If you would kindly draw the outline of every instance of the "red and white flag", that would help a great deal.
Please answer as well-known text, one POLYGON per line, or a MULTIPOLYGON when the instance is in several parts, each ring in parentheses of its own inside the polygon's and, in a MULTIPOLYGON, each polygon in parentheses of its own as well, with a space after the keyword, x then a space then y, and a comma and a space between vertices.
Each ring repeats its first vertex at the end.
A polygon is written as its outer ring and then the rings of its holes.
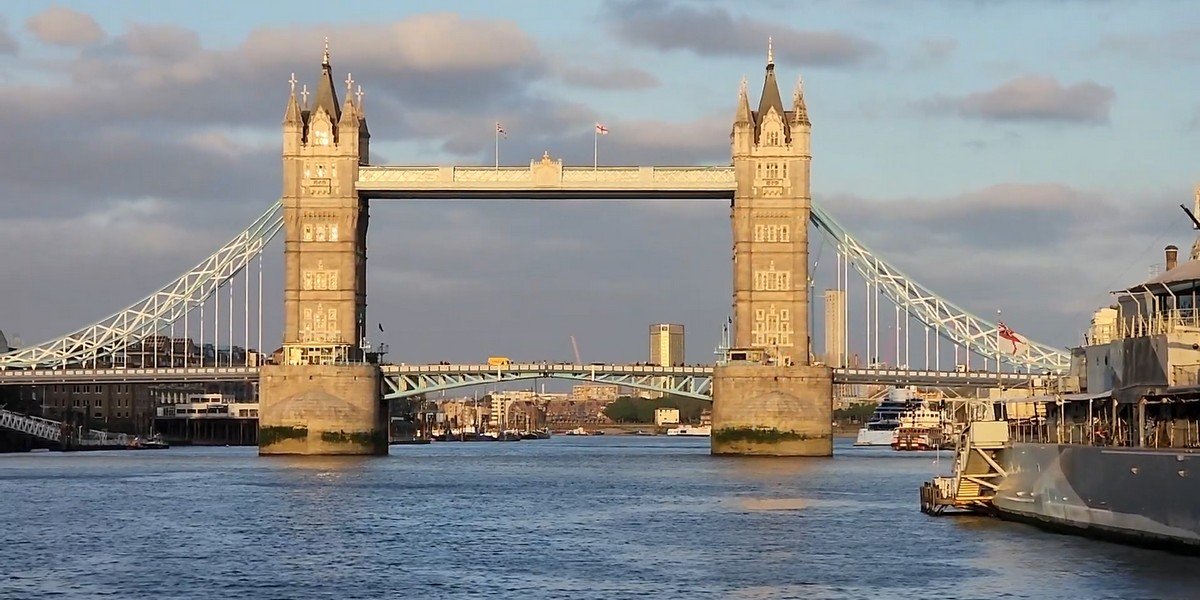
POLYGON ((604 125, 600 123, 595 123, 595 133, 598 135, 606 135, 609 133, 608 128, 604 125))
POLYGON ((1030 348, 1029 343, 1002 322, 999 322, 997 326, 997 343, 999 348, 1002 353, 1015 356, 1019 356, 1027 354, 1030 348))
POLYGON ((496 133, 499 135, 507 137, 506 136, 506 132, 501 123, 500 122, 496 122, 496 133))

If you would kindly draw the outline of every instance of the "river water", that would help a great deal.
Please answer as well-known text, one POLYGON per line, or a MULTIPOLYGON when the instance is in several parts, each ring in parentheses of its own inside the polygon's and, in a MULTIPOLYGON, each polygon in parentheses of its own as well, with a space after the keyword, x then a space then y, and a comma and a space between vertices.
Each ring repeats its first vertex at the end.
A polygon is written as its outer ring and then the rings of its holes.
POLYGON ((1200 593, 1200 570, 1195 559, 1056 534, 981 517, 927 517, 918 511, 917 487, 931 474, 949 469, 949 457, 854 448, 841 439, 834 459, 711 458, 707 438, 604 436, 501 443, 438 443, 422 446, 393 446, 389 458, 258 458, 254 448, 182 448, 159 451, 0 455, 0 598, 584 598, 1196 598, 1200 593))

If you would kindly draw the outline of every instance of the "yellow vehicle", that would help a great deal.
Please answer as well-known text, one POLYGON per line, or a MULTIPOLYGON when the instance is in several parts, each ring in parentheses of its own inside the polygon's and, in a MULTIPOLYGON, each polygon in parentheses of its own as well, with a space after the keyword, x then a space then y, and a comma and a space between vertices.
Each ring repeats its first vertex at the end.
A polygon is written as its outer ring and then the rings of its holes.
POLYGON ((507 357, 501 356, 489 356, 486 363, 490 366, 507 366, 511 364, 511 360, 507 357))

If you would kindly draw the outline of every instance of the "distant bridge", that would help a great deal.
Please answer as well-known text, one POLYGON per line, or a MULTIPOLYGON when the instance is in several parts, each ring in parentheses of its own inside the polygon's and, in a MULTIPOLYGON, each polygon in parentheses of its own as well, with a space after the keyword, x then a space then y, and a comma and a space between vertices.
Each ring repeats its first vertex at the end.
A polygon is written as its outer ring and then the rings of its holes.
MULTIPOLYGON (((386 387, 385 398, 402 398, 461 388, 546 378, 584 382, 602 383, 707 400, 711 400, 712 365, 670 367, 646 365, 539 363, 513 363, 502 366, 471 364, 425 365, 381 365, 386 387)), ((115 383, 178 383, 258 380, 258 367, 191 367, 187 368, 141 368, 0 370, 0 385, 37 385, 115 383)), ((916 370, 881 368, 835 368, 833 374, 835 384, 886 385, 906 385, 940 387, 1017 387, 1029 385, 1038 375, 1005 372, 916 370)))

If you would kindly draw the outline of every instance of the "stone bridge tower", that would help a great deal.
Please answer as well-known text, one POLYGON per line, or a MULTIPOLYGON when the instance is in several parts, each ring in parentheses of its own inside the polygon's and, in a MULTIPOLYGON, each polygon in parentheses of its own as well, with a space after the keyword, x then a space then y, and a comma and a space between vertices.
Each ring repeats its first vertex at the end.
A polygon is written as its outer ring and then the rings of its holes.
POLYGON ((714 400, 712 450, 714 454, 821 455, 832 454, 832 389, 830 368, 810 366, 808 226, 811 203, 809 174, 811 124, 799 82, 793 94, 790 110, 785 109, 777 84, 773 54, 769 46, 763 89, 757 109, 752 111, 745 80, 741 86, 731 139, 736 188, 731 210, 733 237, 733 346, 724 365, 717 366, 713 386, 714 400))
POLYGON ((369 204, 356 191, 359 165, 367 164, 369 135, 361 104, 361 90, 355 102, 350 75, 346 78, 346 100, 339 104, 327 44, 312 106, 308 102, 307 85, 301 93, 303 102, 297 102, 294 76, 283 123, 284 290, 284 331, 282 364, 265 366, 260 377, 260 454, 361 454, 386 453, 387 441, 378 367, 365 363, 362 350, 366 321, 366 240, 369 204))

